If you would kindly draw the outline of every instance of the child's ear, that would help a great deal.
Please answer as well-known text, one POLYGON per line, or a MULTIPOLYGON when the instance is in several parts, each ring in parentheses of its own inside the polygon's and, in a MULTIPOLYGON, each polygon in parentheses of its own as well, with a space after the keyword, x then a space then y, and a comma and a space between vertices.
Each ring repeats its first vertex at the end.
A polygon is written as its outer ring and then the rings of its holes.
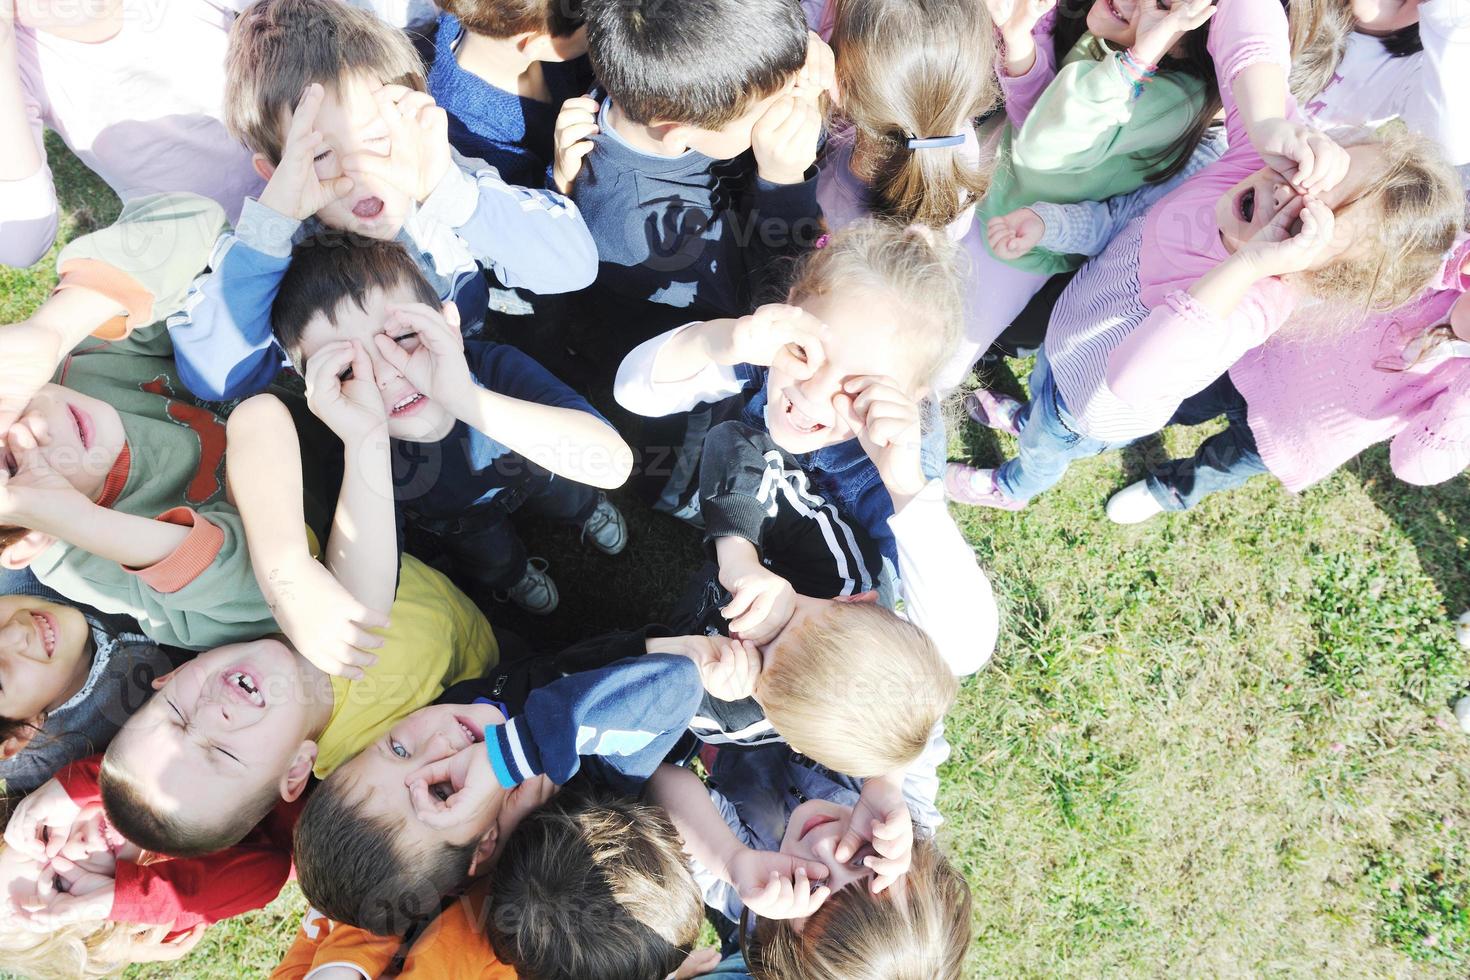
POLYGON ((37 531, 29 531, 25 536, 9 545, 0 554, 0 567, 13 571, 18 571, 26 568, 38 557, 56 543, 56 538, 37 531))
POLYGON ((269 181, 273 175, 276 167, 264 154, 256 153, 252 157, 252 166, 256 173, 264 180, 269 181))
POLYGON ((493 822, 489 829, 477 844, 468 872, 469 877, 475 877, 483 867, 487 868, 497 854, 500 838, 499 827, 493 822))
POLYGON ((447 323, 452 327, 459 329, 462 321, 456 303, 449 301, 443 304, 441 308, 442 313, 447 323))
POLYGON ((181 668, 175 668, 154 679, 151 683, 152 689, 155 691, 161 690, 171 679, 174 674, 181 668))
POLYGON ((680 154, 687 151, 692 147, 690 141, 693 136, 693 129, 683 124, 659 121, 655 121, 648 127, 653 136, 659 141, 663 148, 671 154, 680 154))
POLYGON ((22 721, 17 732, 0 741, 0 760, 8 760, 13 758, 25 749, 44 726, 47 717, 43 712, 22 721))
POLYGON ((286 773, 280 781, 280 796, 287 803, 295 802, 302 794, 309 783, 318 752, 318 745, 313 741, 305 741, 299 747, 286 773))
POLYGON ((849 596, 844 596, 834 597, 833 602, 850 603, 861 603, 876 604, 879 600, 879 595, 877 591, 871 590, 865 592, 859 593, 849 596))
POLYGON ((545 31, 526 31, 514 38, 518 52, 532 61, 541 62, 558 62, 565 60, 559 52, 551 35, 545 31))

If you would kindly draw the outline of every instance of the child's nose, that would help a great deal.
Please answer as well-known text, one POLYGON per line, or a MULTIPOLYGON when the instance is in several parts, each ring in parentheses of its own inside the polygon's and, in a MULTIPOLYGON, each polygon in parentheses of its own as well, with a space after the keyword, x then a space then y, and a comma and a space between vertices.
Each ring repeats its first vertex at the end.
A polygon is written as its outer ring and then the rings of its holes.
POLYGON ((436 762, 455 754, 456 749, 444 733, 436 732, 427 743, 425 753, 426 757, 425 762, 436 762))

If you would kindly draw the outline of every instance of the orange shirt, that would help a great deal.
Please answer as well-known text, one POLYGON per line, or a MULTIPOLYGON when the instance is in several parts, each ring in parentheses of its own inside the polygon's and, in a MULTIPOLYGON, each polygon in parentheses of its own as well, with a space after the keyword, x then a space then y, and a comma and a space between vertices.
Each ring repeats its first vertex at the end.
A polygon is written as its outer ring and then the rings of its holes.
MULTIPOLYGON (((451 977, 461 980, 517 980, 516 971, 498 960, 479 926, 486 913, 485 888, 474 888, 450 906, 418 940, 409 953, 399 977, 435 980, 451 977)), ((376 936, 357 928, 333 922, 310 908, 293 945, 272 976, 272 980, 308 980, 314 971, 333 965, 356 970, 367 980, 376 980, 389 965, 400 947, 399 939, 376 936)))

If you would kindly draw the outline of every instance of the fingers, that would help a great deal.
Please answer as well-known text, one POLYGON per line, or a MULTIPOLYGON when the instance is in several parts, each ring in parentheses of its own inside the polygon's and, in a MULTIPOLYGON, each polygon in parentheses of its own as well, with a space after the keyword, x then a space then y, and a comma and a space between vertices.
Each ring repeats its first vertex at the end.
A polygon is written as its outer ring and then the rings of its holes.
POLYGON ((731 620, 729 626, 732 633, 743 634, 747 631, 754 631, 764 622, 769 615, 774 599, 774 593, 768 588, 755 587, 745 590, 754 596, 742 614, 731 620))
POLYGON ((353 344, 348 341, 338 341, 327 345, 318 350, 306 365, 305 380, 307 385, 309 401, 315 395, 319 397, 340 390, 341 380, 340 376, 353 362, 354 355, 353 344))
POLYGON ((736 619, 744 615, 760 597, 759 590, 750 584, 742 584, 733 591, 732 601, 721 609, 721 614, 727 621, 732 623, 736 619))
POLYGON ((383 334, 378 334, 373 337, 373 341, 379 353, 388 363, 402 374, 407 376, 412 358, 412 354, 383 334))
POLYGON ((436 353, 453 353, 458 354, 463 352, 463 335, 448 323, 441 311, 420 303, 407 304, 388 304, 386 308, 392 322, 412 330, 420 339, 436 353))
POLYGON ((315 135, 316 142, 320 142, 320 134, 314 134, 316 119, 325 97, 324 85, 313 82, 306 87, 293 113, 286 139, 286 147, 291 148, 315 135))

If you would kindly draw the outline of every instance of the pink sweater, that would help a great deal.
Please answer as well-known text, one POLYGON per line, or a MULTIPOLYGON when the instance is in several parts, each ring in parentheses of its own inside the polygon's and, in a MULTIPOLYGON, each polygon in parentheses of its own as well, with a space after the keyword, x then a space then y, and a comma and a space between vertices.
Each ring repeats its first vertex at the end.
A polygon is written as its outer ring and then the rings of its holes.
MULTIPOLYGON (((1167 421, 1178 404, 1216 379, 1247 351, 1263 342, 1291 315, 1295 291, 1277 279, 1258 282, 1229 318, 1215 317, 1186 292, 1201 277, 1228 258, 1215 217, 1216 203, 1233 185, 1265 165, 1249 140, 1231 89, 1242 70, 1259 62, 1276 63, 1289 72, 1290 60, 1286 17, 1278 0, 1221 0, 1211 25, 1209 41, 1225 109, 1229 149, 1213 164, 1158 203, 1146 219, 1140 255, 1140 296, 1151 314, 1114 349, 1108 361, 1107 383, 1111 391, 1138 415, 1167 421)), ((1297 116, 1297 109, 1288 95, 1288 115, 1297 116)))
POLYGON ((1427 485, 1445 481, 1470 466, 1470 357, 1452 357, 1405 366, 1406 342, 1447 320, 1450 309, 1470 284, 1470 276, 1462 271, 1470 255, 1470 240, 1463 240, 1447 262, 1440 281, 1410 304, 1367 320, 1359 329, 1344 334, 1313 336, 1308 327, 1298 339, 1290 330, 1245 355, 1229 372, 1248 404, 1250 425, 1265 464, 1289 490, 1299 491, 1322 479, 1368 447, 1391 438, 1391 464, 1395 475, 1409 483, 1427 485))

